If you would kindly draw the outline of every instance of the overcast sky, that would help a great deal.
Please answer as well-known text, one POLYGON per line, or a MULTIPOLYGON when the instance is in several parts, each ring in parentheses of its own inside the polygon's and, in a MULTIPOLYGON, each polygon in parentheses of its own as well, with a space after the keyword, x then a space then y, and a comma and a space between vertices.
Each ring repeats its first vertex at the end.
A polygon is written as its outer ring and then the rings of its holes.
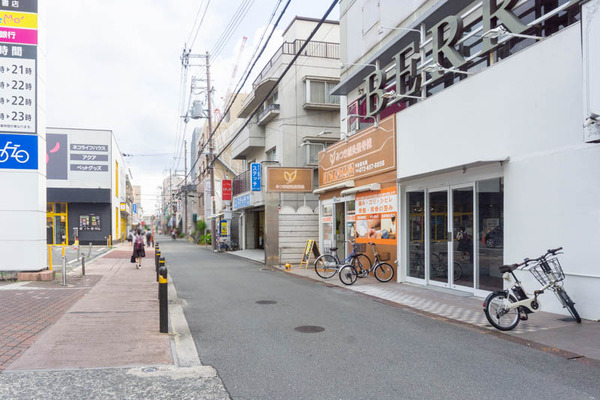
MULTIPOLYGON (((183 159, 175 159, 180 97, 181 67, 180 57, 185 44, 193 41, 193 27, 199 10, 203 11, 209 1, 205 17, 192 48, 192 53, 201 54, 212 51, 241 4, 251 4, 246 15, 216 59, 211 60, 211 75, 217 98, 224 95, 230 82, 243 37, 248 37, 241 59, 235 83, 239 80, 279 0, 179 0, 175 1, 153 0, 52 0, 48 2, 47 35, 47 126, 92 129, 108 129, 114 132, 120 152, 135 155, 125 159, 133 177, 133 185, 142 185, 142 204, 147 214, 154 211, 159 186, 171 167, 183 171, 183 159)), ((258 63, 254 73, 259 72, 281 43, 281 35, 295 15, 320 19, 330 5, 330 1, 308 0, 292 0, 272 39, 270 46, 258 63)), ((186 138, 189 144, 193 128, 198 122, 188 124, 186 138)), ((328 19, 339 19, 339 7, 336 7, 328 19)), ((282 0, 276 15, 276 20, 286 1, 282 0)), ((189 93, 189 83, 185 83, 184 92, 189 93)))

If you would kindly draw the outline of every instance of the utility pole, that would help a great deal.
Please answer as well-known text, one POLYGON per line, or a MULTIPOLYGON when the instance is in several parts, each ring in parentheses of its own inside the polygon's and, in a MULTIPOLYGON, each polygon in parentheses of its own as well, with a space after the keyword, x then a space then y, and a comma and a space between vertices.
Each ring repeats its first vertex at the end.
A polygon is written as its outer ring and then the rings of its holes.
POLYGON ((206 63, 207 81, 208 111, 207 115, 208 119, 209 136, 210 168, 210 182, 211 186, 210 190, 211 196, 211 243, 213 252, 216 248, 216 223, 214 215, 216 209, 215 200, 214 166, 214 152, 212 134, 212 113, 211 92, 209 62, 209 52, 206 52, 206 63))
POLYGON ((187 225, 188 221, 187 214, 187 141, 184 140, 184 197, 184 235, 187 235, 187 225))

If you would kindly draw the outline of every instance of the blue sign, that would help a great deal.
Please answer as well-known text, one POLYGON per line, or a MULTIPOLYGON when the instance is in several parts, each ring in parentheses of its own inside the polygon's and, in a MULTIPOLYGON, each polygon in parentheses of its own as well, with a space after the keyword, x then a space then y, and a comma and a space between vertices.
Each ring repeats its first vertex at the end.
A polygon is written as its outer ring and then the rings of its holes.
POLYGON ((135 203, 133 204, 132 205, 132 212, 135 214, 137 214, 137 204, 135 203))
POLYGON ((261 191, 261 164, 259 163, 252 163, 251 166, 251 190, 254 191, 261 191))
POLYGON ((246 207, 250 206, 250 201, 251 197, 249 193, 239 196, 233 198, 233 210, 235 210, 246 207))
POLYGON ((38 170, 38 139, 37 135, 26 135, 22 134, 16 135, 4 134, 0 134, 0 169, 25 169, 38 170))

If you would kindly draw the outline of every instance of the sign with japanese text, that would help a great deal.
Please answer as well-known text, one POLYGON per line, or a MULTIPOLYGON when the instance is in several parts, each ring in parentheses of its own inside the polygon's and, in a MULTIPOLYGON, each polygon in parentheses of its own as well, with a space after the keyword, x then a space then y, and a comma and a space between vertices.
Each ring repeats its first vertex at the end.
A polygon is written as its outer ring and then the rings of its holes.
POLYGON ((37 136, 25 135, 0 134, 0 169, 38 169, 38 140, 37 136))
POLYGON ((27 12, 34 13, 38 13, 38 0, 0 0, 0 10, 15 11, 27 12))
POLYGON ((267 170, 267 190, 270 192, 312 192, 313 188, 313 168, 296 168, 274 167, 269 167, 267 170))
POLYGON ((230 180, 223 180, 222 183, 222 200, 225 201, 231 201, 232 199, 232 181, 230 180))
POLYGON ((261 164, 259 163, 252 163, 251 166, 251 190, 254 191, 261 191, 261 171, 262 173, 261 164))
POLYGON ((396 166, 396 153, 395 116, 393 115, 380 122, 378 128, 372 127, 350 137, 348 141, 341 141, 331 146, 319 153, 319 187, 325 187, 348 180, 352 180, 395 170, 396 166))
POLYGON ((88 215, 80 215, 79 222, 79 231, 101 231, 100 216, 93 214, 88 215))
POLYGON ((28 46, 0 43, 0 103, 1 107, 0 116, 0 129, 2 132, 36 134, 36 65, 37 51, 34 46, 28 46))
POLYGON ((225 237, 228 236, 228 225, 226 220, 221 220, 220 223, 220 235, 221 237, 225 237))
POLYGON ((356 222, 356 243, 362 243, 374 242, 381 244, 396 244, 397 234, 397 203, 398 199, 396 186, 378 191, 368 192, 357 194, 355 198, 356 222))
POLYGON ((249 193, 239 196, 233 198, 233 210, 237 210, 242 208, 249 207, 251 202, 251 198, 250 193, 249 193))

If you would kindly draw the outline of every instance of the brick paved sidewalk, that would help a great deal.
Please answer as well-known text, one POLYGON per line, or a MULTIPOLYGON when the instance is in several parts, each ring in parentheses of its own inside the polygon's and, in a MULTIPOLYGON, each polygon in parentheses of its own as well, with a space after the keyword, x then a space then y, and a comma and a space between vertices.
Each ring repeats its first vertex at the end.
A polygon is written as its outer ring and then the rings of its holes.
POLYGON ((98 279, 94 277, 73 279, 77 281, 67 287, 61 287, 57 281, 51 282, 1 282, 0 287, 0 338, 0 371, 4 370, 6 366, 15 360, 36 341, 43 331, 56 322, 77 300, 81 298, 98 279))

